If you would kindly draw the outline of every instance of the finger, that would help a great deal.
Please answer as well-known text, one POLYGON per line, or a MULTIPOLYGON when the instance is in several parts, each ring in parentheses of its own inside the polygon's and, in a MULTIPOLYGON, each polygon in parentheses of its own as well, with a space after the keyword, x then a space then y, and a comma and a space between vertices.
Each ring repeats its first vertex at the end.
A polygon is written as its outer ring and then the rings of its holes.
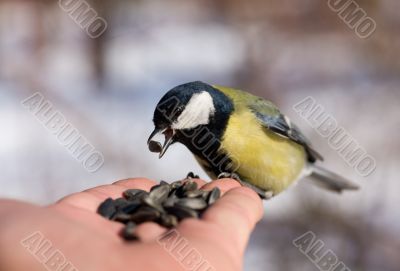
POLYGON ((92 212, 96 212, 99 206, 103 202, 108 198, 117 198, 121 197, 123 192, 128 189, 141 189, 147 191, 149 191, 152 186, 157 185, 154 181, 142 178, 137 178, 135 179, 129 179, 116 182, 110 185, 106 185, 100 186, 67 196, 56 203, 57 204, 65 205, 69 205, 92 212))
POLYGON ((205 184, 201 189, 209 191, 216 187, 218 187, 221 191, 222 195, 226 193, 228 191, 234 188, 241 187, 240 183, 239 182, 232 179, 219 179, 214 181, 213 181, 210 183, 205 184))
POLYGON ((127 179, 114 182, 113 185, 121 187, 125 189, 141 189, 147 191, 149 191, 150 190, 152 186, 157 185, 158 183, 152 180, 150 180, 146 178, 129 178, 131 179, 127 179))
POLYGON ((244 187, 236 187, 226 192, 224 196, 208 209, 203 216, 203 220, 214 224, 228 233, 229 240, 234 242, 240 253, 243 253, 247 245, 250 235, 256 224, 262 217, 263 213, 263 206, 260 197, 251 189, 244 187))

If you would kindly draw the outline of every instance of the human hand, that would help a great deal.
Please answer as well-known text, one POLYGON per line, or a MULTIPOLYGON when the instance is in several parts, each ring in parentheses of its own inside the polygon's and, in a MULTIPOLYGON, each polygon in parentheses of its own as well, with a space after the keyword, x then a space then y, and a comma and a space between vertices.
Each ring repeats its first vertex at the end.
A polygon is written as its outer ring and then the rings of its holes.
POLYGON ((138 226, 136 233, 142 241, 130 243, 123 241, 118 234, 124 226, 116 222, 106 220, 96 213, 98 206, 108 197, 116 198, 121 197, 123 191, 133 188, 148 190, 157 183, 146 179, 128 179, 109 185, 100 186, 69 196, 50 206, 42 207, 10 200, 0 200, 0 270, 12 271, 17 270, 60 270, 64 271, 103 270, 188 270, 193 269, 195 263, 202 261, 203 265, 193 270, 228 270, 233 271, 242 269, 244 252, 250 235, 256 223, 261 219, 263 212, 262 202, 256 193, 247 188, 241 186, 235 181, 229 179, 219 180, 207 184, 201 180, 194 180, 202 189, 210 190, 218 185, 224 195, 205 212, 201 219, 187 219, 181 222, 173 232, 162 239, 159 237, 168 231, 154 223, 146 223, 138 226), (35 237, 41 237, 34 243, 35 237))

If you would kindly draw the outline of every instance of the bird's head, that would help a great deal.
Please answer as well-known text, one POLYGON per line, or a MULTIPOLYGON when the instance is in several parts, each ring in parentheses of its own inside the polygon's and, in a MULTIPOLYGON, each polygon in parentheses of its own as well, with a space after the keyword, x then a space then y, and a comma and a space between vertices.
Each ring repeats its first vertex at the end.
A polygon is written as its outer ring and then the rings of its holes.
POLYGON ((162 98, 155 109, 153 120, 155 128, 148 141, 150 150, 160 153, 160 159, 174 142, 182 142, 184 137, 200 127, 207 127, 218 136, 222 132, 231 112, 233 109, 233 105, 230 99, 221 92, 212 86, 202 82, 197 81, 184 84, 176 87, 167 92, 162 98), (158 134, 162 134, 166 137, 163 145, 151 140, 158 134))

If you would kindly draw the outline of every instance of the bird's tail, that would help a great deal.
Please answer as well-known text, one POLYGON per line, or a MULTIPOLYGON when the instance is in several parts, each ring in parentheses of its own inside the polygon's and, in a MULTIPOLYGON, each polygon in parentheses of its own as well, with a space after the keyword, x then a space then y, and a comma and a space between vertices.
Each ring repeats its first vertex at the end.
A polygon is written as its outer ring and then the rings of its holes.
POLYGON ((344 190, 355 190, 359 189, 359 186, 352 182, 339 175, 328 170, 313 164, 312 163, 309 167, 311 172, 310 177, 317 185, 328 190, 340 193, 344 190))

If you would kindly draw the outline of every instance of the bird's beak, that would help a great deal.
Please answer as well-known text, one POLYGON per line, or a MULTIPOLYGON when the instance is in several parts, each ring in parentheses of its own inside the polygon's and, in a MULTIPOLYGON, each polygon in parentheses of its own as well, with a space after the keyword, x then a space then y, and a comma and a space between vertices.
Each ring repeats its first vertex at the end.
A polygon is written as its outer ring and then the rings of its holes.
POLYGON ((159 153, 159 158, 161 159, 164 155, 168 149, 170 145, 174 142, 175 130, 171 128, 160 129, 156 128, 152 133, 147 141, 150 151, 159 153), (162 135, 160 134, 164 134, 165 137, 165 141, 163 146, 158 142, 151 140, 158 135, 162 135))

